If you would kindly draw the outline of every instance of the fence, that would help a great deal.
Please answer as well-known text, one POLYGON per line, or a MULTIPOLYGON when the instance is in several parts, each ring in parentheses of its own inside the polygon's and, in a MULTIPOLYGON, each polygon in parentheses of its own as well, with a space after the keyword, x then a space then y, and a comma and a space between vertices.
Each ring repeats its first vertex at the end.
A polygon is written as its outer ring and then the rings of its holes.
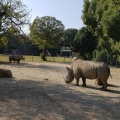
POLYGON ((120 61, 112 59, 108 62, 108 65, 113 66, 120 67, 120 61))
MULTIPOLYGON (((47 56, 47 61, 52 62, 58 62, 65 63, 63 62, 67 63, 70 63, 72 58, 68 57, 54 57, 50 56, 52 57, 47 56)), ((40 56, 26 55, 24 55, 25 59, 24 61, 21 60, 21 62, 39 62, 43 62, 43 61, 40 56)), ((0 61, 3 62, 9 62, 9 56, 7 55, 0 54, 0 61)))
MULTIPOLYGON (((54 57, 50 56, 52 57, 47 56, 47 61, 52 62, 67 63, 71 63, 72 58, 68 57, 63 57, 57 56, 59 57, 54 57)), ((32 56, 25 55, 24 58, 25 56, 25 60, 23 61, 20 62, 43 62, 40 56, 36 56, 30 55, 32 56)), ((110 66, 120 67, 120 61, 118 61, 116 60, 112 59, 106 63, 110 66)), ((3 62, 9 62, 9 56, 7 55, 0 54, 0 61, 3 62)))

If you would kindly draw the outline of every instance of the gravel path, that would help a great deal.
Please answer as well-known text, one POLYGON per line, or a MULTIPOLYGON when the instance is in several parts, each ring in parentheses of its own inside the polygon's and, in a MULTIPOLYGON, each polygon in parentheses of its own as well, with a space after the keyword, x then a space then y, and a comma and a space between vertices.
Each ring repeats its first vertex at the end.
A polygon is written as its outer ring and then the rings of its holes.
POLYGON ((5 68, 11 70, 13 74, 13 78, 0 78, 0 120, 120 120, 120 68, 111 68, 112 80, 110 77, 108 82, 111 85, 108 87, 108 91, 101 91, 100 86, 96 86, 94 80, 87 80, 87 88, 81 86, 82 82, 80 80, 80 86, 75 86, 75 80, 70 84, 66 84, 63 79, 63 76, 66 76, 67 73, 66 66, 69 66, 69 64, 47 63, 49 62, 43 63, 34 63, 26 63, 16 64, 16 63, 0 65, 0 68, 5 68))

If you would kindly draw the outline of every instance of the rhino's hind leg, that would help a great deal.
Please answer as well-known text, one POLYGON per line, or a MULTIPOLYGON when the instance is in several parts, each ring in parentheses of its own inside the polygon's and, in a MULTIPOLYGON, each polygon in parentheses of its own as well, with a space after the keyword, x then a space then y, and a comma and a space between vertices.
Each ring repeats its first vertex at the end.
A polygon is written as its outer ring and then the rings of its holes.
POLYGON ((104 81, 103 83, 103 87, 101 89, 106 91, 107 89, 107 85, 108 87, 107 81, 104 81))
POLYGON ((86 87, 86 78, 82 78, 82 82, 83 82, 82 86, 86 87))
POLYGON ((101 79, 96 79, 95 82, 96 85, 101 85, 102 87, 103 83, 99 80, 101 79))
POLYGON ((17 60, 17 63, 20 63, 20 60, 17 60))

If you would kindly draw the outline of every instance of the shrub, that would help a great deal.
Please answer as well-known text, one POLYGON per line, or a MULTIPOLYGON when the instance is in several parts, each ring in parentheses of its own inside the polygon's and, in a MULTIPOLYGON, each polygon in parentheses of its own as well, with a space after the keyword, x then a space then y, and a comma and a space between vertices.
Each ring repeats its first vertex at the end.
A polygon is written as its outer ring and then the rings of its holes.
POLYGON ((107 53, 104 51, 95 51, 94 55, 95 54, 93 61, 94 60, 96 61, 107 62, 107 53))
POLYGON ((44 53, 41 53, 40 56, 43 61, 46 61, 46 57, 44 53))

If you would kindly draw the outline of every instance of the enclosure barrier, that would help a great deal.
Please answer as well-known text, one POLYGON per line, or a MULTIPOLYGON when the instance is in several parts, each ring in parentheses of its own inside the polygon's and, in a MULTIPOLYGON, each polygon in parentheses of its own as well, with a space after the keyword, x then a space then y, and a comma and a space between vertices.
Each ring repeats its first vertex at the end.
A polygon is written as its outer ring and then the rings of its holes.
MULTIPOLYGON (((47 60, 48 62, 52 62, 67 63, 71 63, 72 59, 71 57, 64 57, 56 56, 58 57, 50 56, 51 57, 47 56, 47 60)), ((43 62, 40 56, 28 55, 22 55, 26 58, 25 59, 24 61, 21 60, 21 62, 39 62, 43 62)), ((110 66, 120 67, 120 61, 112 59, 110 60, 106 63, 110 66)), ((0 54, 0 62, 9 62, 9 55, 6 55, 0 54)))
POLYGON ((120 67, 120 62, 117 60, 111 59, 108 64, 108 65, 113 66, 120 67))
MULTIPOLYGON (((72 59, 73 58, 67 57, 62 57, 58 56, 60 57, 56 56, 58 57, 50 56, 51 57, 47 56, 47 61, 50 62, 55 62, 66 63, 70 63, 72 59)), ((28 55, 23 55, 25 58, 25 60, 21 60, 21 62, 43 62, 43 61, 40 56, 28 55)), ((9 62, 9 55, 6 55, 0 54, 0 61, 3 62, 9 62)))

